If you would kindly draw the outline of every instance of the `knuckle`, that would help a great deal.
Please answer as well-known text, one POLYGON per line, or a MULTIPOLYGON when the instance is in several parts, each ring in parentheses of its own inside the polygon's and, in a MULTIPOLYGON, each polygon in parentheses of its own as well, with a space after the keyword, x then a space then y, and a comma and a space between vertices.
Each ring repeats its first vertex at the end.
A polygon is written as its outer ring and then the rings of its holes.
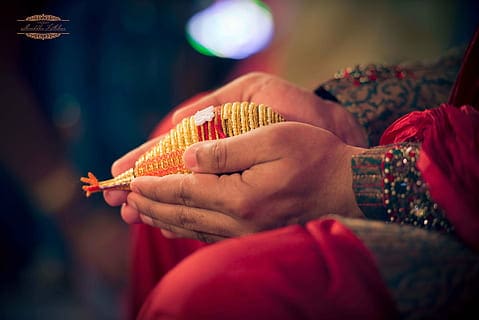
POLYGON ((247 87, 244 91, 243 89, 242 99, 245 100, 251 99, 257 94, 270 85, 275 81, 276 77, 270 74, 265 73, 261 72, 253 72, 244 76, 244 81, 247 87))
POLYGON ((149 191, 151 194, 151 196, 153 200, 160 201, 159 199, 160 199, 164 198, 164 194, 162 194, 163 191, 159 188, 153 188, 149 191))
MULTIPOLYGON (((269 145, 280 145, 280 146, 284 145, 291 136, 291 132, 284 126, 279 127, 279 126, 273 127, 275 126, 271 126, 267 137, 269 145)), ((295 136, 294 134, 293 137, 295 136)))
POLYGON ((254 80, 266 78, 271 77, 271 75, 267 73, 259 71, 252 71, 254 72, 250 72, 245 75, 244 74, 244 79, 249 80, 254 80))
POLYGON ((227 162, 227 149, 225 144, 220 141, 216 141, 213 145, 211 149, 211 156, 213 160, 213 168, 220 171, 226 168, 227 162))
POLYGON ((254 213, 259 201, 258 200, 257 190, 249 186, 244 186, 243 182, 232 179, 227 179, 230 175, 226 176, 222 175, 219 178, 219 189, 229 189, 230 196, 219 204, 224 208, 224 212, 228 215, 242 219, 251 217, 254 213))
POLYGON ((160 222, 158 221, 157 223, 159 224, 156 226, 167 231, 171 232, 175 232, 175 228, 169 224, 160 222))
POLYGON ((255 210, 254 199, 253 199, 249 197, 240 196, 233 200, 233 213, 240 218, 244 219, 248 219, 252 217, 254 214, 255 210))
POLYGON ((190 227, 195 226, 197 220, 193 218, 193 215, 191 211, 191 208, 184 206, 179 206, 176 215, 176 221, 178 226, 188 229, 190 227))
POLYGON ((190 206, 191 205, 190 186, 189 180, 190 182, 189 176, 182 178, 179 183, 177 194, 177 198, 182 205, 186 206, 190 206))
POLYGON ((131 191, 126 198, 126 203, 130 206, 134 208, 136 207, 136 211, 149 215, 151 214, 151 210, 148 201, 146 201, 131 191), (130 205, 134 202, 134 207, 130 205))
POLYGON ((155 212, 153 204, 148 201, 149 202, 144 203, 140 206, 138 206, 138 210, 143 213, 149 216, 150 217, 154 218, 155 216, 155 212))
POLYGON ((164 223, 163 223, 157 219, 154 219, 156 218, 150 216, 152 222, 154 227, 166 229, 164 228, 167 228, 164 223))

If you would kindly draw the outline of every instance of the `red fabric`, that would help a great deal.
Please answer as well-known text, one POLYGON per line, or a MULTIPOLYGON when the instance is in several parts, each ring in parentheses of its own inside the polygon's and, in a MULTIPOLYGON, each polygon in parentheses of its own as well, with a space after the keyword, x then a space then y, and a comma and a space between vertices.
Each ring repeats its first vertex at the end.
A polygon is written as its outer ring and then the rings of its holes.
POLYGON ((444 104, 438 108, 420 112, 414 112, 405 116, 394 123, 388 128, 381 139, 381 144, 397 143, 407 141, 422 141, 418 167, 424 179, 428 184, 431 196, 445 212, 447 217, 454 226, 458 235, 469 245, 479 251, 479 116, 479 112, 470 106, 463 106, 459 108, 444 104))
POLYGON ((370 253, 352 232, 335 220, 325 218, 309 223, 306 229, 297 225, 240 238, 230 239, 202 249, 188 257, 162 279, 149 297, 139 315, 139 319, 331 319, 394 319, 396 315, 393 301, 381 278, 370 253))
POLYGON ((166 273, 174 267, 179 262, 200 248, 206 246, 206 244, 196 240, 184 239, 166 239, 158 228, 154 228, 143 224, 139 224, 131 226, 131 264, 127 319, 135 319, 150 292, 166 273))
POLYGON ((479 126, 479 112, 468 105, 458 108, 444 106, 434 111, 434 119, 422 144, 422 148, 418 166, 428 184, 431 195, 445 211, 449 220, 453 223, 457 232, 466 243, 479 250, 479 126))
POLYGON ((412 112, 404 116, 397 120, 386 129, 380 140, 380 145, 393 144, 403 142, 421 142, 424 138, 424 133, 431 124, 433 119, 430 115, 431 111, 427 110, 423 112, 418 111, 412 112))

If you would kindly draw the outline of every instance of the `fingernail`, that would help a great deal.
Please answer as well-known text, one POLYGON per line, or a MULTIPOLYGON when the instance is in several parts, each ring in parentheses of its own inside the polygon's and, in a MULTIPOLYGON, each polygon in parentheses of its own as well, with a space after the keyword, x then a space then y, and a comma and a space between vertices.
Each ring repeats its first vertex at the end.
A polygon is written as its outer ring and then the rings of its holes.
POLYGON ((130 206, 132 209, 133 207, 133 209, 138 211, 136 203, 130 200, 128 200, 126 205, 130 206))
POLYGON ((183 159, 186 167, 187 168, 193 171, 197 168, 198 164, 197 162, 197 158, 196 153, 197 155, 198 146, 196 145, 194 145, 190 147, 185 151, 183 159))
POLYGON ((122 206, 121 215, 124 221, 129 224, 138 224, 142 223, 138 212, 130 206, 125 203, 122 206))
POLYGON ((130 190, 136 193, 141 193, 139 187, 138 187, 136 182, 136 178, 134 179, 130 182, 130 190))
POLYGON ((153 221, 151 217, 141 214, 140 213, 140 218, 142 222, 146 224, 154 226, 153 225, 153 221))

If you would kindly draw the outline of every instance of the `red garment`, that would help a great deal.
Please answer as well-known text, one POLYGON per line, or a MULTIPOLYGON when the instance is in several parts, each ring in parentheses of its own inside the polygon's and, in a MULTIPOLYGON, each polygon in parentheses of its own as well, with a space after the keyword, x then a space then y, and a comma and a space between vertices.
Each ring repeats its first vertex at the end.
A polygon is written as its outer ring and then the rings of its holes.
MULTIPOLYGON (((206 247, 200 241, 179 239, 166 240, 158 230, 144 225, 135 225, 132 232, 133 250, 131 274, 132 294, 130 319, 135 318, 141 307, 140 319, 172 318, 177 319, 198 319, 208 315, 208 319, 223 318, 233 319, 364 318, 391 318, 396 316, 394 304, 381 278, 370 253, 352 232, 335 220, 323 218, 309 223, 306 228, 294 226, 225 241, 206 247)), ((411 114, 399 120, 388 129, 381 142, 386 143, 414 138, 424 142, 419 165, 424 178, 430 186, 431 194, 447 212, 449 218, 465 241, 475 247, 479 247, 479 209, 477 197, 479 159, 478 155, 477 114, 467 107, 459 109, 444 106, 436 110, 411 114)), ((454 105, 470 104, 477 107, 477 89, 471 91, 462 87, 472 84, 477 88, 479 71, 469 72, 463 67, 449 102, 454 105), (476 101, 461 100, 463 95, 476 101)), ((475 59, 476 63, 465 61, 463 65, 477 68, 477 40, 468 50, 467 60, 475 59)), ((163 129, 171 125, 165 121, 163 129)))
POLYGON ((381 144, 387 144, 408 141, 422 141, 418 167, 424 179, 428 185, 431 196, 445 212, 448 219, 454 226, 457 234, 466 243, 476 250, 479 250, 479 118, 479 112, 470 106, 463 106, 459 108, 444 104, 438 108, 420 112, 414 112, 401 118, 390 126, 383 135, 381 139, 381 144))
POLYGON ((195 252, 165 276, 146 301, 138 319, 239 319, 392 319, 396 317, 394 304, 381 278, 370 253, 353 233, 334 219, 324 219, 311 222, 306 227, 292 226, 241 238, 229 239, 195 252))

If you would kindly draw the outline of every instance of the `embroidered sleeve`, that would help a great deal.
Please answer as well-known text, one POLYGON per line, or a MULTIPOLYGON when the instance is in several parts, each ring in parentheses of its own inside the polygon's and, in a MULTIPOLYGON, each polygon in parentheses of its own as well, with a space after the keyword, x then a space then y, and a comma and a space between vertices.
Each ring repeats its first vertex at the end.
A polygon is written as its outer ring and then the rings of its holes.
POLYGON ((446 218, 442 209, 434 202, 429 193, 426 183, 422 180, 420 171, 416 167, 416 163, 420 150, 420 143, 405 143, 396 145, 387 145, 373 148, 362 154, 356 155, 352 157, 353 187, 358 205, 367 218, 386 221, 393 223, 409 224, 422 228, 449 232, 453 231, 453 227, 446 218))
POLYGON ((334 79, 328 81, 319 87, 315 92, 320 97, 341 103, 346 109, 355 115, 360 123, 364 126, 368 133, 370 147, 378 144, 381 134, 393 121, 410 112, 424 110, 430 107, 434 107, 447 101, 461 63, 463 49, 456 49, 434 63, 425 64, 388 66, 384 65, 359 65, 339 71, 335 74, 334 79))

